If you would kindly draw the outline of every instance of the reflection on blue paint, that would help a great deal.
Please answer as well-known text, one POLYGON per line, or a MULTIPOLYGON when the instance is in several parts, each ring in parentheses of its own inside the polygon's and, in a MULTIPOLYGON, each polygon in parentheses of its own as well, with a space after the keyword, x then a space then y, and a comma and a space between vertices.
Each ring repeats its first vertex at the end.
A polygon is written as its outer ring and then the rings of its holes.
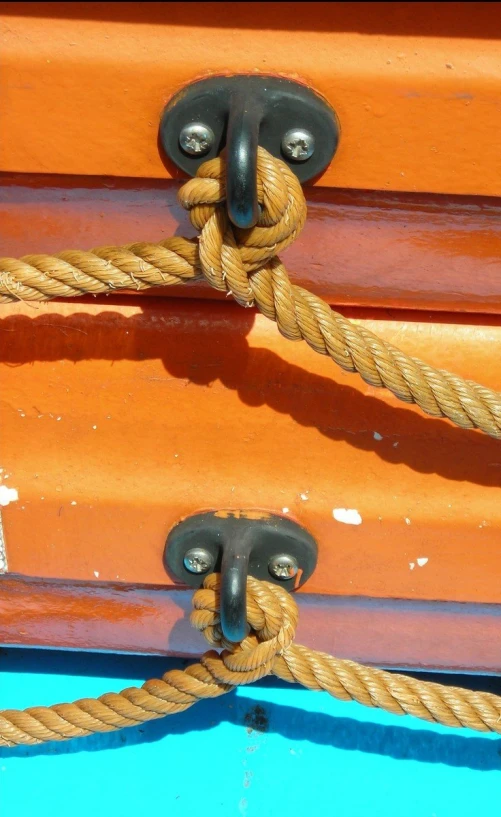
MULTIPOLYGON (((182 714, 111 734, 33 748, 0 749, 0 815, 48 817, 103 815, 135 817, 153 809, 170 816, 194 814, 203 803, 205 813, 249 817, 320 814, 353 817, 486 817, 497 814, 501 775, 501 739, 496 736, 449 730, 409 718, 400 718, 353 704, 338 703, 325 695, 266 680, 261 684, 239 689, 235 694, 199 704, 182 714)), ((177 660, 0 649, 0 704, 4 707, 22 707, 97 695, 154 677, 184 662, 177 660)))

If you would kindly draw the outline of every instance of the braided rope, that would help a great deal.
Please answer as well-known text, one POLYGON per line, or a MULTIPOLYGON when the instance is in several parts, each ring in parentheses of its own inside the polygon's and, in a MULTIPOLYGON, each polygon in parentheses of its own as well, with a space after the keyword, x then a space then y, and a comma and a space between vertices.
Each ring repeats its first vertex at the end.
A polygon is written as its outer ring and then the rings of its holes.
POLYGON ((157 244, 137 243, 119 247, 103 247, 86 252, 75 250, 53 255, 29 255, 20 259, 0 258, 0 304, 21 300, 41 301, 57 297, 73 297, 88 293, 98 294, 115 289, 145 289, 152 286, 177 284, 203 277, 215 289, 229 293, 243 306, 256 306, 269 319, 276 321, 280 332, 291 340, 304 340, 318 353, 328 355, 347 372, 356 372, 370 385, 388 388, 399 400, 415 404, 432 417, 445 417, 462 428, 476 428, 495 438, 501 439, 501 394, 409 356, 331 309, 323 300, 291 282, 277 254, 291 243, 302 229, 306 216, 306 205, 299 181, 286 165, 260 148, 258 156, 258 194, 262 212, 258 224, 250 230, 238 230, 230 224, 223 205, 225 197, 224 160, 219 157, 202 165, 196 176, 182 187, 179 194, 182 205, 189 211, 192 224, 200 233, 198 239, 172 238, 157 244))
POLYGON ((219 575, 213 574, 206 578, 203 588, 194 593, 192 623, 205 637, 211 646, 223 648, 221 653, 212 650, 204 654, 200 662, 184 670, 171 670, 160 679, 149 680, 140 688, 129 688, 117 693, 108 693, 96 699, 83 699, 73 703, 0 712, 0 746, 34 745, 54 740, 60 741, 101 732, 108 732, 186 710, 198 700, 217 697, 239 685, 251 683, 269 674, 290 682, 297 682, 312 690, 323 690, 339 700, 353 701, 398 715, 410 714, 418 718, 452 727, 466 727, 477 731, 501 733, 501 698, 489 693, 444 686, 361 665, 349 660, 336 658, 292 643, 299 615, 295 599, 281 587, 248 578, 247 616, 251 631, 240 644, 226 643, 220 628, 219 605, 219 575))

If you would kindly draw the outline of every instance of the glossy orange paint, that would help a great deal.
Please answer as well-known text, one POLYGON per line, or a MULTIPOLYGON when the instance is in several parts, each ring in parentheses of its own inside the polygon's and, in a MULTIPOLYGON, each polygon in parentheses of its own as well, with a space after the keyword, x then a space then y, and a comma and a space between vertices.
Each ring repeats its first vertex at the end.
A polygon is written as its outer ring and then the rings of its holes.
POLYGON ((349 188, 483 195, 501 194, 501 156, 495 135, 501 131, 501 62, 499 58, 501 23, 498 3, 435 3, 431 9, 429 3, 251 3, 2 3, 2 83, 4 103, 1 114, 2 145, 0 170, 30 173, 82 174, 164 178, 169 176, 156 143, 159 119, 167 100, 185 84, 212 73, 258 72, 287 75, 305 81, 330 101, 339 115, 342 134, 338 153, 319 185, 349 188))
MULTIPOLYGON (((6 576, 0 583, 0 642, 11 645, 30 644, 35 646, 138 653, 195 656, 206 650, 206 641, 189 625, 192 592, 187 590, 167 591, 163 589, 116 583, 84 582, 53 582, 6 576)), ((299 643, 307 644, 340 657, 346 657, 366 663, 399 668, 441 669, 501 673, 501 635, 499 606, 322 596, 303 593, 297 597, 301 614, 296 637, 299 643)))
MULTIPOLYGON (((499 199, 474 197, 426 196, 422 194, 370 193, 366 191, 343 191, 323 189, 308 189, 308 219, 302 235, 283 255, 292 279, 336 305, 490 313, 501 313, 501 204, 499 199)), ((85 248, 130 242, 131 238, 156 242, 174 234, 194 235, 186 214, 177 204, 177 182, 83 177, 21 176, 4 174, 0 176, 0 255, 18 257, 31 252, 57 252, 64 248, 85 248)), ((226 297, 205 285, 183 286, 151 290, 149 296, 222 299, 226 297)))
MULTIPOLYGON (((193 654, 203 646, 186 622, 189 593, 173 585, 163 568, 162 554, 168 530, 183 516, 211 508, 260 508, 295 518, 316 536, 320 551, 318 569, 299 595, 303 614, 299 637, 312 646, 378 664, 501 671, 499 615, 501 443, 431 418, 346 374, 302 344, 286 342, 268 321, 199 286, 30 306, 14 304, 0 310, 0 484, 16 490, 2 511, 8 572, 0 578, 0 643, 193 654), (341 508, 356 509, 362 522, 353 526, 336 520, 341 508)), ((500 16, 481 3, 427 3, 218 3, 3 3, 2 83, 8 104, 1 110, 0 203, 0 254, 15 255, 191 234, 156 143, 159 116, 168 97, 184 84, 209 72, 260 71, 299 77, 327 96, 341 117, 342 141, 332 166, 309 192, 309 219, 302 237, 283 255, 292 276, 409 353, 500 389, 500 199, 501 160, 494 135, 501 127, 500 16)))
MULTIPOLYGON (((2 483, 17 490, 20 498, 3 509, 8 568, 12 573, 48 579, 115 582, 164 587, 173 586, 163 569, 162 554, 167 532, 183 516, 209 508, 260 508, 289 515, 309 529, 320 545, 319 566, 305 588, 310 593, 501 604, 499 569, 501 450, 499 442, 430 418, 338 370, 330 360, 281 338, 272 323, 237 305, 168 299, 143 299, 130 303, 47 303, 35 309, 17 304, 4 309, 0 318, 1 448, 2 483), (360 525, 343 524, 332 517, 336 508, 357 509, 363 521, 360 525)), ((368 326, 407 351, 473 378, 480 372, 485 385, 499 385, 500 319, 471 318, 462 324, 442 314, 439 322, 427 322, 421 315, 396 315, 366 321, 368 326)))

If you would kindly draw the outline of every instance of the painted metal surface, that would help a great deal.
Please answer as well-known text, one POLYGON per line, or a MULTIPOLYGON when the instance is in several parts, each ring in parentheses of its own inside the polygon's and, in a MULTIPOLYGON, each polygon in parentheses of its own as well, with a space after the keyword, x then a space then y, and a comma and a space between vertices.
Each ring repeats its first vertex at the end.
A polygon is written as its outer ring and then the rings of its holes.
MULTIPOLYGON (((167 531, 184 515, 212 508, 256 508, 287 513, 308 528, 320 546, 318 568, 308 585, 309 592, 499 603, 500 444, 476 432, 454 428, 446 421, 434 420, 340 370, 328 359, 280 337, 273 323, 238 305, 164 299, 116 305, 93 301, 8 306, 0 317, 2 480, 20 494, 3 512, 9 570, 38 577, 169 585, 161 559, 167 531), (361 525, 339 523, 332 515, 337 508, 357 509, 363 521, 361 525), (429 559, 422 568, 416 560, 429 559)), ((412 354, 472 378, 481 373, 485 386, 498 386, 499 319, 472 318, 468 325, 441 316, 441 323, 425 322, 422 316, 367 320, 366 325, 412 354)))
MULTIPOLYGON (((20 496, 3 509, 8 566, 10 573, 54 580, 172 586, 161 561, 167 531, 184 515, 211 507, 260 508, 286 513, 308 528, 319 544, 319 567, 305 587, 305 592, 346 596, 499 604, 500 445, 478 433, 453 428, 448 422, 432 419, 340 371, 327 359, 281 338, 272 323, 237 305, 168 299, 142 299, 117 305, 92 302, 48 303, 37 309, 17 304, 5 309, 0 321, 2 482, 20 496), (361 524, 340 522, 339 508, 356 510, 361 524)), ((470 318, 468 325, 441 314, 440 323, 426 322, 421 314, 397 314, 365 321, 366 325, 408 351, 472 378, 481 373, 485 385, 498 385, 499 319, 470 318)), ((132 610, 126 605, 112 613, 127 620, 132 610)), ((475 644, 471 643, 471 662, 481 664, 475 644)), ((43 637, 51 644, 50 627, 43 637)))
MULTIPOLYGON (((8 573, 1 580, 0 642, 106 649, 196 652, 200 648, 184 621, 186 594, 173 588, 161 562, 167 532, 183 515, 220 507, 257 507, 291 516, 307 527, 320 543, 320 566, 304 590, 306 643, 377 663, 499 670, 498 617, 501 459, 497 442, 429 418, 341 372, 306 347, 283 341, 272 325, 197 285, 141 295, 117 294, 106 299, 3 308, 0 317, 0 471, 8 573), (344 635, 333 634, 332 617, 343 617, 344 635), (373 631, 367 629, 367 604, 372 611, 373 631)), ((333 104, 341 120, 341 146, 333 164, 308 194, 311 213, 303 236, 284 256, 292 277, 408 352, 496 388, 500 387, 498 352, 501 339, 499 234, 501 159, 494 134, 501 128, 500 19, 486 3, 428 4, 349 3, 289 4, 263 4, 3 3, 2 81, 8 103, 1 112, 2 254, 16 255, 191 233, 175 201, 176 188, 157 146, 158 123, 165 103, 183 84, 210 73, 246 71, 291 75, 310 84, 333 104)))
MULTIPOLYGON (((192 591, 132 585, 121 583, 54 581, 6 575, 0 579, 0 643, 17 646, 27 644, 32 646, 149 654, 197 656, 207 649, 207 642, 189 625, 192 591)), ((301 615, 297 633, 298 642, 338 656, 378 666, 486 673, 501 673, 501 611, 499 605, 381 599, 346 596, 310 594, 306 592, 296 595, 301 615)))
POLYGON ((495 135, 501 128, 499 39, 501 28, 498 3, 435 3, 432 15, 428 3, 352 3, 300 3, 258 3, 168 3, 2 3, 2 81, 8 101, 2 111, 1 170, 29 173, 42 172, 163 178, 170 176, 157 147, 158 125, 163 108, 171 96, 190 81, 215 73, 256 72, 280 74, 306 82, 329 100, 339 116, 342 133, 338 155, 319 183, 324 186, 482 195, 500 195, 501 159, 495 135))
MULTIPOLYGON (((0 749, 0 795, 4 814, 36 814, 41 817, 66 814, 70 805, 72 817, 87 817, 90 810, 98 815, 113 814, 130 817, 149 811, 184 817, 202 812, 233 817, 272 817, 277 814, 335 814, 340 817, 462 817, 495 815, 500 783, 500 737, 450 729, 408 718, 401 718, 353 704, 337 702, 322 693, 312 693, 298 687, 265 683, 240 688, 236 693, 198 704, 184 713, 116 733, 83 738, 73 742, 14 750, 0 749)), ((2 705, 18 707, 64 701, 131 686, 180 664, 180 660, 141 659, 7 650, 2 652, 2 705)), ((484 688, 499 692, 498 679, 481 679, 484 688)))
MULTIPOLYGON (((306 226, 298 239, 283 255, 292 279, 337 305, 493 313, 501 312, 501 203, 496 199, 341 191, 311 188, 307 190, 308 216, 306 226)), ((175 234, 194 235, 186 214, 177 203, 178 183, 127 179, 15 175, 0 174, 0 254, 18 257, 30 253, 128 243, 132 240, 158 241, 175 234)), ((221 294, 203 284, 151 290, 156 297, 224 298, 221 294)))

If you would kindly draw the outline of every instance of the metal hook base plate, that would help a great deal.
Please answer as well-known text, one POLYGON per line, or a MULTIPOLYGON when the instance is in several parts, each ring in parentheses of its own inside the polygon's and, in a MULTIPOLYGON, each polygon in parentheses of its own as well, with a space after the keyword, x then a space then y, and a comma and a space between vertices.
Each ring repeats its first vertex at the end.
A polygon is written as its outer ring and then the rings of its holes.
POLYGON ((194 176, 199 166, 208 159, 216 157, 226 145, 228 123, 232 102, 236 97, 245 98, 246 113, 259 119, 259 144, 275 156, 285 161, 296 174, 301 182, 305 182, 321 174, 330 163, 337 148, 339 137, 339 127, 336 115, 327 102, 309 88, 295 81, 274 76, 257 75, 235 75, 228 77, 214 77, 196 82, 184 88, 170 100, 161 119, 159 141, 170 160, 187 175, 194 176), (212 130, 214 137, 208 150, 198 155, 188 155, 180 145, 180 135, 184 127, 193 123, 202 123, 212 130), (304 161, 297 161, 286 156, 282 150, 282 140, 287 132, 299 129, 307 130, 312 135, 315 147, 311 156, 304 161))
POLYGON ((221 572, 221 625, 226 638, 231 641, 239 641, 246 635, 246 589, 247 575, 278 584, 291 591, 302 585, 313 573, 317 560, 317 545, 312 536, 303 528, 288 518, 257 510, 220 510, 191 516, 174 527, 168 536, 164 553, 164 563, 169 575, 186 585, 200 588, 206 575, 212 572, 221 572), (201 572, 194 572, 187 567, 186 561, 201 572), (294 564, 290 576, 287 570, 287 564, 294 564), (190 562, 190 554, 195 554, 194 561, 190 562), (272 570, 278 566, 275 576, 272 570))

